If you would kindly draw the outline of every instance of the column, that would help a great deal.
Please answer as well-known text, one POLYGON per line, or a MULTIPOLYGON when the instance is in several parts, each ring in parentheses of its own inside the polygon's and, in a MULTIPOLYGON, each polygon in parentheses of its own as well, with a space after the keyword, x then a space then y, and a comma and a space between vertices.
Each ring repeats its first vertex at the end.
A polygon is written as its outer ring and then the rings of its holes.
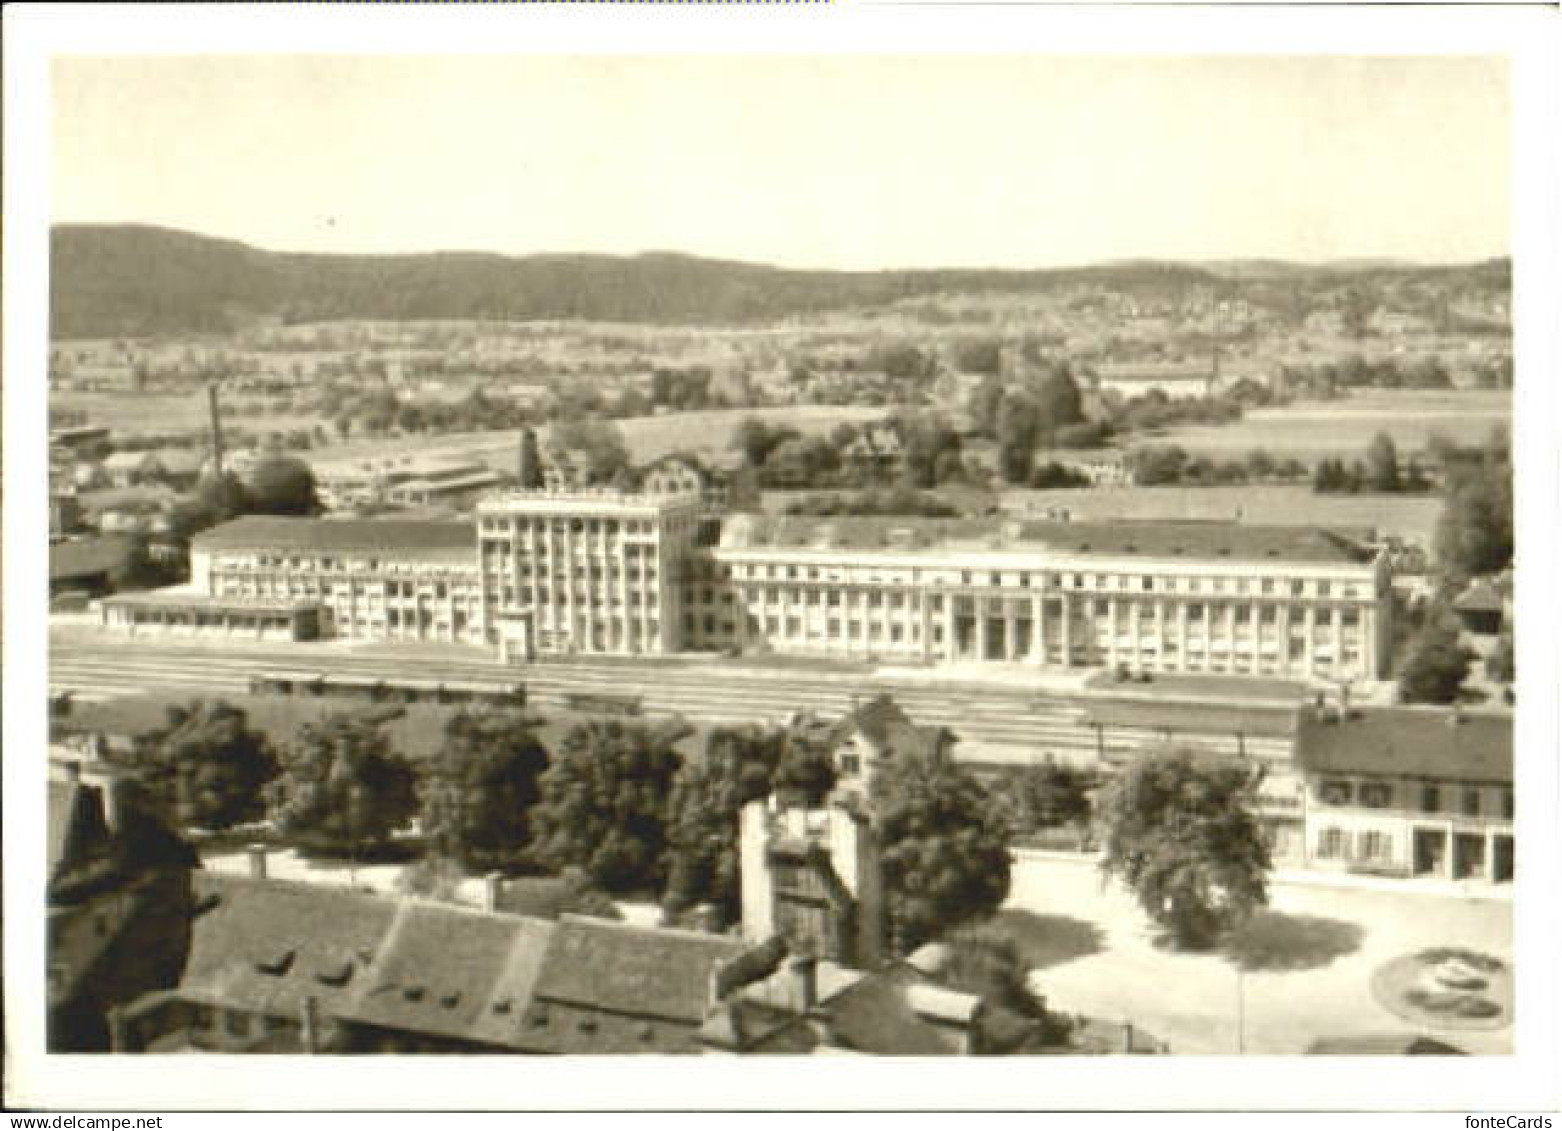
POLYGON ((984 661, 989 660, 989 650, 987 632, 988 609, 986 596, 978 594, 974 599, 976 641, 979 660, 984 661))
POLYGON ((1179 598, 1176 610, 1178 647, 1178 670, 1187 670, 1190 665, 1189 654, 1190 644, 1188 626, 1189 622, 1187 603, 1186 599, 1179 598))
POLYGON ((1314 671, 1315 649, 1316 609, 1310 604, 1305 611, 1304 622, 1305 645, 1304 650, 1304 670, 1310 675, 1314 671))
POLYGON ((1066 593, 1062 597, 1062 642, 1063 662, 1064 668, 1073 667, 1072 641, 1073 605, 1071 596, 1066 593))
POLYGON ((1032 600, 1032 622, 1031 659, 1035 663, 1044 664, 1046 659, 1045 622, 1044 618, 1045 600, 1041 595, 1035 595, 1032 600))
POLYGON ((1334 608, 1333 615, 1333 645, 1336 669, 1336 673, 1343 678, 1346 674, 1343 664, 1345 634, 1344 627, 1344 606, 1334 608))
POLYGON ((955 604, 956 600, 955 590, 945 591, 943 598, 944 602, 945 656, 951 660, 957 658, 957 646, 955 604))
POLYGON ((1005 637, 1002 660, 1016 660, 1021 658, 1017 651, 1017 618, 1015 614, 1012 601, 1007 598, 999 598, 1002 604, 1005 637))

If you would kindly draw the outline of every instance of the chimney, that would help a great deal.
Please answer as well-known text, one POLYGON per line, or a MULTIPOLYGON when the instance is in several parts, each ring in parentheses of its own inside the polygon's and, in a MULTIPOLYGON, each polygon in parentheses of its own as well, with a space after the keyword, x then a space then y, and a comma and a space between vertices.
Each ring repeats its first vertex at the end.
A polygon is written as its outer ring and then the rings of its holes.
POLYGON ((248 846, 246 852, 248 859, 250 879, 263 880, 268 879, 268 847, 263 844, 256 843, 248 846))
POLYGON ((482 907, 485 912, 492 913, 497 913, 504 888, 504 882, 502 874, 496 870, 486 874, 483 878, 483 888, 482 907))
POLYGON ((800 955, 789 960, 787 965, 794 992, 794 1002, 799 1013, 807 1014, 814 1011, 818 1004, 817 977, 817 959, 811 955, 800 955))
POLYGON ((312 1055, 319 1052, 319 1020, 318 999, 312 995, 307 995, 300 1006, 300 1039, 303 1053, 312 1055))
POLYGON ((212 380, 207 387, 209 407, 214 476, 220 477, 224 470, 224 448, 221 427, 218 383, 212 380))

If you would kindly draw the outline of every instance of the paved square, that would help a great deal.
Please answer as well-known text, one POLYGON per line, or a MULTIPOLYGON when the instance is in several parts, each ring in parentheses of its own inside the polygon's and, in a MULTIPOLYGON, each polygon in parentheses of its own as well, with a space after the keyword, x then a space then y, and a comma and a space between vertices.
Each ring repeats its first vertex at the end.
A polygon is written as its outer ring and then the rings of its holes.
MULTIPOLYGON (((1286 882, 1271 885, 1271 907, 1256 919, 1227 954, 1182 954, 1155 944, 1156 930, 1116 881, 1104 886, 1094 860, 1028 857, 1016 863, 1010 900, 1001 916, 1036 968, 1033 981, 1055 1009, 1138 1023, 1169 1043, 1174 1053, 1232 1054, 1238 1052, 1284 1055, 1302 1053, 1317 1037, 1416 1031, 1373 999, 1370 983, 1373 971, 1392 958, 1433 946, 1460 946, 1513 961, 1511 901, 1286 882)), ((1423 1030, 1471 1053, 1511 1054, 1513 1028, 1494 1031, 1423 1030)))

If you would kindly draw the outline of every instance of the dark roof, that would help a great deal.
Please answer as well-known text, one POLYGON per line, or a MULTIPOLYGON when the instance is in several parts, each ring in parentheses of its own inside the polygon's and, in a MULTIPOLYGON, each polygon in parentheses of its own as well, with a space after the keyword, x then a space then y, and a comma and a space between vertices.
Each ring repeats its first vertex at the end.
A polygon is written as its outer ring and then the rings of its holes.
POLYGON ((52 879, 97 844, 107 840, 108 831, 104 814, 101 789, 76 781, 52 781, 48 782, 47 809, 48 873, 52 879))
POLYGON ((883 693, 854 707, 830 732, 831 745, 838 745, 854 733, 859 733, 869 741, 876 750, 910 756, 921 756, 936 753, 944 744, 950 733, 943 727, 918 727, 888 693, 883 693))
POLYGON ((336 1012, 364 988, 367 971, 394 918, 398 904, 382 897, 343 888, 197 872, 194 877, 196 908, 190 952, 180 989, 206 992, 256 1012, 296 1018, 306 998, 316 997, 325 1016, 336 1012))
POLYGON ((1374 552, 1348 535, 1332 529, 1298 526, 1259 526, 1233 523, 1158 521, 1083 522, 1042 520, 946 519, 905 516, 808 516, 743 514, 725 521, 722 545, 729 548, 771 547, 911 550, 965 545, 975 549, 1034 548, 1063 553, 1124 557, 1214 559, 1352 564, 1370 562, 1374 552))
POLYGON ((1485 578, 1474 580, 1453 602, 1455 608, 1461 611, 1502 613, 1504 606, 1504 597, 1494 582, 1485 578))
MULTIPOLYGON (((917 1009, 912 1000, 914 989, 933 990, 929 983, 892 969, 869 974, 823 1004, 832 1043, 863 1053, 879 1055, 947 1055, 959 1053, 966 1036, 964 1029, 956 1024, 936 1024, 917 1009)), ((953 995, 969 1001, 969 995, 953 995)))
POLYGON ((343 1017, 373 1025, 484 1043, 511 1045, 553 930, 550 924, 508 916, 491 915, 444 904, 405 902, 399 906, 391 929, 353 1002, 342 1010, 343 1017))
POLYGON ((475 562, 476 536, 473 523, 394 519, 331 519, 246 516, 205 531, 193 539, 194 546, 204 549, 265 549, 269 550, 304 549, 341 552, 388 552, 445 556, 448 551, 461 550, 475 562))
POLYGON ((696 1027, 704 1020, 709 1002, 710 977, 717 962, 734 959, 744 948, 736 938, 670 929, 651 929, 568 915, 559 921, 545 967, 535 989, 536 996, 547 1001, 637 1017, 672 1021, 696 1027))
POLYGON ((1511 716, 1492 714, 1457 714, 1447 709, 1398 707, 1394 708, 1353 708, 1343 715, 1306 709, 1300 715, 1297 734, 1297 759, 1305 770, 1315 773, 1339 773, 1396 776, 1490 784, 1511 784, 1513 777, 1513 725, 1511 716))
POLYGON ((50 582, 108 573, 122 564, 128 557, 131 545, 127 539, 115 537, 60 542, 50 545, 50 582))

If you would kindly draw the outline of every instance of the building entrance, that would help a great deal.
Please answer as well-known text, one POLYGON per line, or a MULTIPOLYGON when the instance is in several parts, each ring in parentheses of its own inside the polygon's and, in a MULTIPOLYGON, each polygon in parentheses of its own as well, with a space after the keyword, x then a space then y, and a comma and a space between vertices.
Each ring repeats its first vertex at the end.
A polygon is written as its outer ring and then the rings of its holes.
POLYGON ((1447 834, 1443 830, 1419 828, 1414 831, 1413 840, 1413 873, 1418 876, 1444 875, 1447 846, 1447 834))

